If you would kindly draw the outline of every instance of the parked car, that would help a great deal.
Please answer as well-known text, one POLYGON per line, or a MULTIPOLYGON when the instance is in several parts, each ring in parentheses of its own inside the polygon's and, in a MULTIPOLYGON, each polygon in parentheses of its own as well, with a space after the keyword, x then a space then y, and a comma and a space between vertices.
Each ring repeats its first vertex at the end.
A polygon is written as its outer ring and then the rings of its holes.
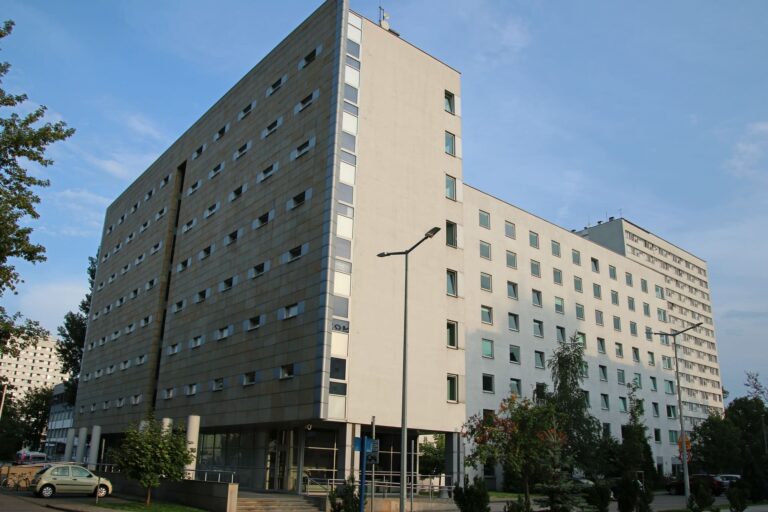
POLYGON ((112 483, 107 479, 96 475, 82 466, 67 464, 55 464, 45 467, 36 473, 31 481, 29 489, 36 495, 45 498, 49 498, 58 493, 66 494, 77 493, 96 495, 104 497, 112 493, 112 483))
POLYGON ((718 474, 717 477, 723 484, 724 489, 728 489, 734 484, 741 479, 741 475, 735 474, 718 474))
MULTIPOLYGON (((722 494, 725 487, 723 481, 722 481, 714 475, 704 474, 695 474, 689 476, 690 487, 693 490, 698 483, 702 483, 708 487, 714 496, 719 496, 722 494)), ((669 482, 667 486, 667 491, 671 494, 684 494, 684 486, 683 479, 676 479, 669 482)))

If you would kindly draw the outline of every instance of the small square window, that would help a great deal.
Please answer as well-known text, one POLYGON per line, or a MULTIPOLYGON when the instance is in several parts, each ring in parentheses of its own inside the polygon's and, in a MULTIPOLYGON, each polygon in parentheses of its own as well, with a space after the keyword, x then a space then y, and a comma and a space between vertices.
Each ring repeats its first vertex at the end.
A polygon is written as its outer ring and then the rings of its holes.
POLYGON ((479 226, 488 229, 490 229, 490 215, 489 213, 482 210, 479 210, 479 226))
POLYGON ((490 393, 495 393, 495 380, 494 375, 488 374, 482 374, 482 388, 483 392, 490 393))
POLYGON ((529 243, 531 247, 538 249, 539 247, 539 237, 538 233, 531 231, 529 233, 529 243))
POLYGON ((445 131, 445 153, 452 156, 456 156, 456 137, 452 132, 445 131))
POLYGON ((481 308, 481 322, 485 324, 493 324, 493 308, 488 306, 482 305, 481 308))
POLYGON ((280 379, 288 379, 294 377, 295 373, 294 372, 294 364, 292 363, 290 364, 282 365, 280 368, 280 379))
POLYGON ((488 243, 483 241, 479 241, 479 251, 480 257, 486 259, 490 260, 491 258, 491 244, 488 243))
POLYGON ((444 110, 451 114, 455 114, 455 95, 452 93, 446 90, 444 97, 444 110))
POLYGON ((494 344, 493 340, 487 339, 482 339, 482 357, 491 359, 494 358, 494 344))
POLYGON ((517 396, 521 396, 522 394, 522 390, 521 379, 511 378, 510 381, 510 393, 517 396))
POLYGON ((507 281, 507 294, 508 298, 509 298, 517 300, 518 298, 518 287, 517 283, 509 281, 507 281))
POLYGON ((505 221, 505 236, 509 238, 515 239, 516 237, 516 229, 515 224, 509 221, 505 221))

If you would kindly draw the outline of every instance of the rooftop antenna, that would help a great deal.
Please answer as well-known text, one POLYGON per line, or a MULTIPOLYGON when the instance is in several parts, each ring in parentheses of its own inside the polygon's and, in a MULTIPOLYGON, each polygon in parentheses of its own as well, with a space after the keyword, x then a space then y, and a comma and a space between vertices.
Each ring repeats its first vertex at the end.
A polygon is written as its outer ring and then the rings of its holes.
POLYGON ((389 21, 390 15, 384 9, 380 4, 379 9, 379 24, 382 28, 386 30, 390 30, 390 26, 389 21))

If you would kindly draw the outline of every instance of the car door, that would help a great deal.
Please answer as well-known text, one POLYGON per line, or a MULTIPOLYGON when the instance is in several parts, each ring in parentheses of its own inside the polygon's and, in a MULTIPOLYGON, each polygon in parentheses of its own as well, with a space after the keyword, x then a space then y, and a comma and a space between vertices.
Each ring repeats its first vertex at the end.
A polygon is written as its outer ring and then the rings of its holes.
POLYGON ((70 466, 58 466, 51 469, 50 476, 50 481, 54 486, 57 493, 67 493, 72 492, 72 484, 70 476, 70 466))
POLYGON ((96 478, 87 469, 77 466, 70 466, 71 474, 71 478, 73 490, 72 492, 88 494, 92 493, 95 488, 96 482, 96 478))

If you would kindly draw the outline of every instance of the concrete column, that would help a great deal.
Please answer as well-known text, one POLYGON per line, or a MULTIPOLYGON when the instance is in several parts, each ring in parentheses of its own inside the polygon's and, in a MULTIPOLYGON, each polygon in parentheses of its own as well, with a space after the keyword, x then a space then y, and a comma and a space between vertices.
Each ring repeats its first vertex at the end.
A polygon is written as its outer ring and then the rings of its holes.
POLYGON ((284 486, 286 490, 296 490, 295 480, 296 476, 295 471, 294 459, 293 455, 295 443, 295 436, 294 429, 286 432, 287 440, 285 448, 284 481, 284 486))
POLYGON ((92 426, 90 446, 88 456, 88 468, 92 470, 92 471, 96 470, 96 465, 98 462, 99 449, 101 442, 101 427, 97 425, 92 426))
POLYGON ((74 428, 68 428, 65 448, 64 459, 62 459, 66 462, 71 462, 72 454, 74 446, 75 430, 74 428))
POLYGON ((346 424, 341 424, 338 431, 338 455, 337 459, 339 463, 336 479, 346 480, 349 476, 353 474, 354 468, 354 424, 348 423, 346 424))
POLYGON ((76 450, 76 454, 75 461, 78 463, 83 463, 86 445, 87 443, 87 434, 88 430, 87 427, 80 427, 78 435, 78 445, 76 450))
POLYGON ((193 451, 193 460, 187 465, 185 467, 188 479, 194 479, 195 475, 197 451, 199 434, 200 416, 196 415, 190 415, 187 419, 186 439, 187 439, 188 448, 193 451))
POLYGON ((304 460, 307 428, 301 427, 298 432, 298 436, 297 471, 298 477, 296 489, 298 494, 303 494, 304 460))
POLYGON ((173 426, 173 420, 170 418, 162 418, 161 422, 163 431, 168 431, 172 430, 173 426))
POLYGON ((264 490, 266 481, 267 448, 267 431, 257 431, 255 437, 255 465, 256 465, 254 474, 255 486, 256 490, 264 490))

